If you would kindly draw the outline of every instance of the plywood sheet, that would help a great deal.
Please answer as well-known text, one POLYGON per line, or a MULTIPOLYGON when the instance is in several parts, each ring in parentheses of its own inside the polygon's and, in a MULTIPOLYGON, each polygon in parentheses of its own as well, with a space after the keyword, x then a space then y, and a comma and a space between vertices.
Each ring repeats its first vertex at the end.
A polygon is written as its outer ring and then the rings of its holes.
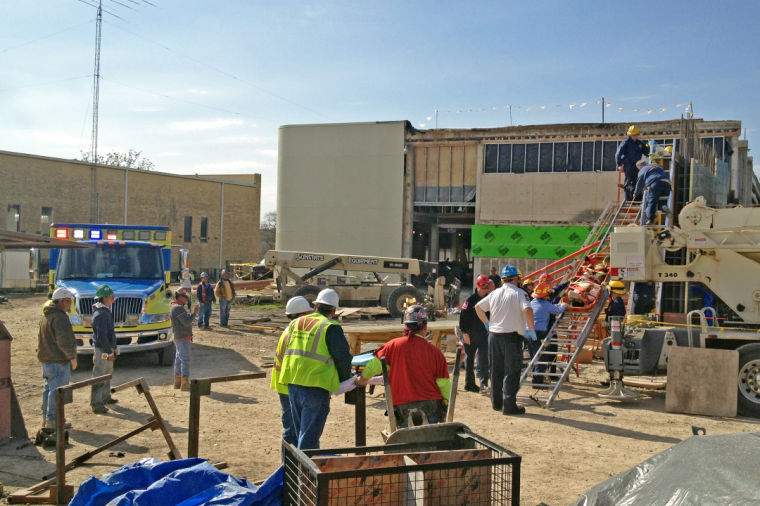
POLYGON ((666 411, 713 416, 735 417, 737 413, 737 380, 739 361, 738 350, 728 350, 678 347, 671 347, 669 351, 666 396, 666 411))

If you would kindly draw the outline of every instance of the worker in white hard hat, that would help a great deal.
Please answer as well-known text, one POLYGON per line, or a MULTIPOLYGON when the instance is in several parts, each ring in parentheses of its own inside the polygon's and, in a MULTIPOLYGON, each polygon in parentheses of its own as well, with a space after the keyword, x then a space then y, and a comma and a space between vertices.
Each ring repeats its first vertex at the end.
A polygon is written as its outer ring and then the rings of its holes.
POLYGON ((626 200, 630 201, 634 199, 634 190, 638 175, 638 171, 635 164, 644 157, 649 155, 649 147, 647 143, 639 139, 639 128, 635 125, 631 125, 627 131, 627 138, 619 144, 618 148, 615 155, 615 159, 619 170, 625 174, 625 180, 624 187, 626 200))
POLYGON ((333 318, 339 305, 339 296, 335 290, 328 288, 319 292, 314 304, 315 312, 301 317, 292 322, 290 336, 286 346, 279 378, 279 384, 287 385, 292 416, 297 436, 297 448, 302 449, 312 449, 319 448, 319 440, 323 431, 330 408, 330 394, 341 390, 341 382, 351 380, 351 366, 352 356, 342 328, 333 318))
POLYGON ((292 297, 286 304, 285 313, 291 322, 281 335, 277 346, 270 386, 278 392, 282 410, 283 439, 287 442, 293 445, 297 445, 297 436, 293 422, 291 411, 287 385, 283 385, 279 383, 279 377, 282 366, 282 362, 287 343, 289 339, 294 320, 303 316, 313 313, 313 308, 306 298, 302 296, 292 297))
POLYGON ((73 295, 67 288, 59 287, 52 294, 51 300, 45 303, 39 330, 37 356, 42 365, 44 381, 42 404, 43 427, 47 429, 55 429, 56 413, 55 392, 57 388, 69 384, 71 371, 77 368, 76 353, 76 339, 68 315, 71 309, 73 295))

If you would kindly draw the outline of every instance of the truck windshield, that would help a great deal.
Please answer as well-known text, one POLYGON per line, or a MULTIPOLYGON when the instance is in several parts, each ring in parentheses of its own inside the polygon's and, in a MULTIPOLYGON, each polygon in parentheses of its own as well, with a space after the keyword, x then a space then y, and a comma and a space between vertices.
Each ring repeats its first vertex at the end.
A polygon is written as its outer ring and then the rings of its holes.
POLYGON ((77 279, 123 278, 156 280, 164 278, 161 253, 161 249, 155 246, 143 245, 100 245, 91 249, 62 249, 57 272, 57 280, 77 279))

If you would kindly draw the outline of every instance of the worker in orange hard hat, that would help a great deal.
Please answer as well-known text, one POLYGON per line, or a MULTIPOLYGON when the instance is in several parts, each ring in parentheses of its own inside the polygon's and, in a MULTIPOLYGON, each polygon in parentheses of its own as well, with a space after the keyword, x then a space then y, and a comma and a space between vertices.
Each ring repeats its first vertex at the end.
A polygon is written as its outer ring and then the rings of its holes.
POLYGON ((638 175, 638 171, 635 164, 644 157, 648 156, 650 151, 648 144, 639 139, 639 128, 635 125, 631 125, 627 131, 627 137, 618 147, 615 158, 618 169, 625 174, 625 180, 624 187, 626 200, 630 201, 634 199, 634 190, 638 175))
MULTIPOLYGON (((552 304, 548 299, 552 289, 551 285, 547 283, 540 283, 535 289, 532 295, 531 307, 534 315, 534 323, 537 337, 537 341, 529 342, 529 349, 532 357, 538 352, 544 339, 548 336, 548 332, 552 327, 554 316, 563 313, 568 305, 563 303, 559 304, 552 304)), ((544 381, 544 374, 546 370, 546 364, 538 364, 534 366, 532 380, 533 384, 542 384, 544 381)), ((556 344, 548 346, 545 350, 546 354, 542 353, 539 362, 548 362, 553 360, 555 356, 552 352, 556 352, 557 348, 556 344)))

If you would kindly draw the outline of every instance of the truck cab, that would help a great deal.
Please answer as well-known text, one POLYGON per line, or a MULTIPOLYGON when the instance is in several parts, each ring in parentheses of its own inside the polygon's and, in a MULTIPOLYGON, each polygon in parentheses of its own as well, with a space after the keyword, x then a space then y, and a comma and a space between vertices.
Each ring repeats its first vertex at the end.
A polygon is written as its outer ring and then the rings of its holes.
POLYGON ((91 244, 94 248, 51 250, 50 290, 64 286, 74 294, 75 300, 69 315, 77 340, 77 355, 90 357, 93 352, 92 341, 92 321, 95 293, 101 285, 106 284, 114 290, 115 300, 111 308, 114 318, 118 354, 156 352, 161 365, 172 365, 174 358, 174 349, 171 337, 169 276, 171 269, 171 232, 167 227, 81 224, 53 224, 50 231, 53 237, 91 244))

